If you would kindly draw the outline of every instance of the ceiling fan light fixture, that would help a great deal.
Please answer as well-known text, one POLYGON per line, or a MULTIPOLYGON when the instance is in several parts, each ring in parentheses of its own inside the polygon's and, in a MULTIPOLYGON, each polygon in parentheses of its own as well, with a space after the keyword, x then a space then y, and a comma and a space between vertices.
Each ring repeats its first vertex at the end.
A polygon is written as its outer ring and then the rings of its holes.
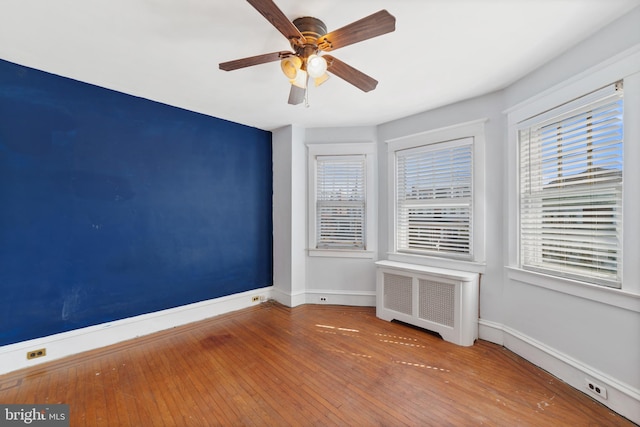
POLYGON ((329 79, 329 74, 325 72, 322 76, 315 78, 314 79, 314 83, 317 88, 319 86, 329 79))
POLYGON ((326 74, 327 68, 327 62, 323 57, 313 54, 308 57, 306 67, 308 72, 311 77, 317 79, 321 77, 326 74))
POLYGON ((296 56, 291 56, 286 58, 281 61, 281 68, 283 72, 290 80, 295 79, 302 65, 302 61, 300 57, 296 56))
POLYGON ((290 79, 290 83, 295 86, 305 89, 307 88, 308 73, 303 70, 298 70, 296 75, 294 79, 290 79))

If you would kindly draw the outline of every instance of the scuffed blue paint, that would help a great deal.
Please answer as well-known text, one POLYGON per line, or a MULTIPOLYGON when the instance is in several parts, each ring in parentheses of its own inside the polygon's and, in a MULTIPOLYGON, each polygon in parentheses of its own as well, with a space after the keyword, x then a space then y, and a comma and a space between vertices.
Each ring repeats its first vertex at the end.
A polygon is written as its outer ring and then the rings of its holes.
POLYGON ((271 133, 37 71, 0 60, 0 345, 12 343, 271 285, 272 281, 271 154, 271 133))

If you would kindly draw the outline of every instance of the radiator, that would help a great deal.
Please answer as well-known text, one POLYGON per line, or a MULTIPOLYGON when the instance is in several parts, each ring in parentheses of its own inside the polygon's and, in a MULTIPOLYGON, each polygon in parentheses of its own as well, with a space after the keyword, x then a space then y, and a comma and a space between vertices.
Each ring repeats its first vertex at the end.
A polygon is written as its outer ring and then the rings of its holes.
POLYGON ((444 340, 463 346, 471 346, 478 337, 479 274, 416 265, 391 261, 377 261, 377 272, 376 316, 387 321, 397 320, 439 333, 444 340))

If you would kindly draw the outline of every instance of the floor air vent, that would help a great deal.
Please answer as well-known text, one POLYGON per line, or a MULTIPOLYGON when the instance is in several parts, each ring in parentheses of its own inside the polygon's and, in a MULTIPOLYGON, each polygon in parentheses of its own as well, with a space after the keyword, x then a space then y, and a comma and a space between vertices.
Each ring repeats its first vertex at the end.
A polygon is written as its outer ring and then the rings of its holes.
POLYGON ((447 341, 464 346, 471 346, 478 337, 478 303, 479 281, 478 274, 442 269, 389 261, 378 261, 377 266, 377 304, 376 311, 377 317, 388 321, 397 320, 439 333, 447 341))

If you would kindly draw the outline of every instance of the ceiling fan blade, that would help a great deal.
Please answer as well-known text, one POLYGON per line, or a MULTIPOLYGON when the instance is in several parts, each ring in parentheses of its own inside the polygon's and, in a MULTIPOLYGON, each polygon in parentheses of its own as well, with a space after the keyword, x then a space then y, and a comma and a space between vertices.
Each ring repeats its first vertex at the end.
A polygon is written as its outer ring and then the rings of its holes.
POLYGON ((220 69, 226 71, 230 71, 247 67, 280 60, 293 55, 293 53, 288 51, 281 51, 279 52, 275 52, 239 59, 218 64, 220 69))
POLYGON ((317 44, 320 50, 325 51, 330 51, 391 32, 395 31, 395 17, 385 10, 382 10, 331 32, 321 37, 317 40, 317 44))
POLYGON ((322 55, 327 61, 328 66, 327 71, 341 78, 365 92, 368 92, 375 89, 378 83, 378 81, 356 69, 330 55, 322 55))
POLYGON ((297 44, 301 45, 304 44, 304 37, 299 30, 295 26, 278 7, 272 0, 246 0, 259 12, 279 31, 290 41, 294 40, 297 44))

